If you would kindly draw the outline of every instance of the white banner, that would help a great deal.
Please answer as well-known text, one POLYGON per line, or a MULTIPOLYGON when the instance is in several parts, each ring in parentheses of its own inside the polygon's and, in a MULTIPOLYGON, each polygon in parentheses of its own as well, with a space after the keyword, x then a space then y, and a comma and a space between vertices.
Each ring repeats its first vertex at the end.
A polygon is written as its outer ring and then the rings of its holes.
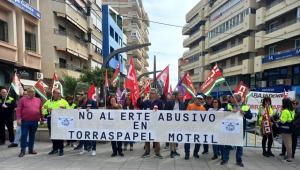
POLYGON ((114 141, 131 141, 142 142, 149 141, 166 142, 187 143, 216 144, 242 146, 243 144, 243 119, 239 112, 235 113, 227 112, 219 112, 209 111, 205 112, 195 111, 157 111, 157 112, 146 110, 76 110, 56 109, 58 110, 53 110, 51 124, 51 139, 76 140, 91 140, 114 141))
POLYGON ((251 109, 251 112, 253 115, 252 121, 257 120, 258 109, 261 104, 264 97, 270 97, 271 99, 273 108, 275 112, 280 111, 282 106, 282 100, 285 95, 290 98, 293 99, 295 99, 295 91, 291 91, 284 93, 274 93, 262 92, 250 91, 251 95, 248 97, 247 102, 251 109))

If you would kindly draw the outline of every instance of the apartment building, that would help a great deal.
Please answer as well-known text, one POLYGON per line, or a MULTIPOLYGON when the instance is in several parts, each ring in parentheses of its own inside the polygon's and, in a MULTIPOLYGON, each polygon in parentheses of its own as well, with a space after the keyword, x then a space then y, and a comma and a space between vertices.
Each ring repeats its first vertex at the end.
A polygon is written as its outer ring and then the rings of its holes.
MULTIPOLYGON (((123 18, 119 15, 120 14, 108 5, 103 5, 102 7, 103 19, 103 56, 104 58, 108 57, 110 53, 111 53, 115 50, 126 46, 127 40, 126 36, 123 32, 123 18)), ((127 57, 126 53, 120 53, 122 54, 118 54, 111 59, 108 64, 110 68, 116 69, 118 64, 120 65, 120 71, 123 75, 127 75, 126 69, 127 57)))
MULTIPOLYGON (((148 43, 149 39, 148 35, 149 35, 148 29, 149 25, 149 20, 148 15, 143 6, 142 0, 103 0, 103 4, 108 4, 121 14, 123 17, 123 28, 125 33, 127 37, 127 45, 139 44, 148 43)), ((147 47, 127 52, 128 59, 130 56, 134 57, 134 61, 137 77, 143 73, 148 72, 147 68, 149 65, 148 61, 147 61, 149 57, 148 52, 149 48, 147 47)))
POLYGON ((204 57, 207 52, 205 48, 205 41, 206 37, 205 33, 205 24, 207 20, 206 16, 204 15, 205 11, 205 5, 209 1, 205 0, 202 0, 186 14, 186 23, 182 31, 182 35, 188 36, 184 39, 183 46, 186 48, 188 48, 188 50, 184 52, 183 57, 179 59, 179 77, 182 77, 185 72, 189 72, 191 78, 194 83, 195 87, 199 87, 200 83, 204 81, 204 57))
POLYGON ((51 0, 44 1, 44 0, 40 2, 40 9, 43 14, 45 14, 41 22, 41 44, 43 58, 42 63, 42 71, 46 79, 51 79, 55 71, 61 79, 66 76, 68 76, 79 78, 83 69, 92 69, 96 67, 101 67, 103 62, 102 49, 102 4, 101 0, 59 0, 55 1, 51 0))
POLYGON ((257 51, 257 56, 255 57, 254 68, 256 86, 263 89, 266 87, 273 87, 276 91, 284 89, 289 90, 295 90, 298 95, 300 94, 300 0, 259 0, 259 8, 256 12, 256 23, 257 31, 255 35, 255 48, 257 51))
MULTIPOLYGON (((281 92, 285 90, 295 90, 297 94, 300 94, 300 66, 299 68, 300 60, 300 0, 294 0, 211 0, 205 1, 201 0, 186 16, 187 25, 183 29, 183 35, 190 35, 184 41, 183 46, 189 48, 179 60, 179 76, 188 71, 191 75, 195 84, 202 83, 207 76, 212 66, 217 63, 223 71, 223 73, 232 90, 241 79, 253 89, 264 91, 281 92), (204 30, 200 28, 205 20, 204 30), (204 40, 204 46, 199 44, 204 40), (204 31, 204 39, 202 38, 203 32, 204 31), (196 68, 203 68, 203 73, 202 70, 196 68), (205 16, 200 19, 199 16, 205 16)), ((229 92, 229 88, 221 85, 219 89, 225 94, 229 92)))
POLYGON ((21 1, 15 0, 1 0, 0 3, 0 86, 7 86, 11 83, 12 77, 15 71, 16 71, 24 85, 29 85, 33 84, 40 74, 42 57, 41 53, 40 32, 40 24, 41 14, 39 10, 39 0, 25 0, 21 1))

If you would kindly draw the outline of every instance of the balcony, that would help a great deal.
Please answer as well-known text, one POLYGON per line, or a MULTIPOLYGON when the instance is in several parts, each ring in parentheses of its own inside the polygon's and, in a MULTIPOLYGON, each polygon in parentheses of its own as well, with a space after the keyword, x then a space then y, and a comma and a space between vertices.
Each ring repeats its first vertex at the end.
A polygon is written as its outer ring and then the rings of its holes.
POLYGON ((94 45, 95 44, 89 43, 88 46, 89 55, 92 56, 92 59, 100 63, 103 63, 102 51, 103 50, 99 48, 94 45))
POLYGON ((300 1, 298 0, 275 0, 272 4, 266 7, 263 7, 259 9, 256 11, 257 18, 256 24, 257 26, 266 22, 277 17, 286 13, 300 6, 300 1))
POLYGON ((70 76, 76 78, 80 78, 81 73, 82 69, 78 66, 71 64, 59 65, 61 64, 57 63, 55 64, 56 70, 56 72, 60 78, 61 77, 70 76))
POLYGON ((205 57, 201 56, 200 56, 199 60, 195 62, 191 63, 188 63, 188 62, 185 64, 183 64, 180 66, 182 71, 184 71, 184 72, 195 68, 203 66, 204 62, 203 64, 203 58, 205 57))
POLYGON ((300 20, 295 19, 287 22, 274 28, 274 29, 266 31, 261 31, 255 34, 255 47, 256 49, 263 48, 268 45, 281 41, 284 39, 288 39, 298 35, 300 34, 300 20))
POLYGON ((62 17, 67 19, 70 22, 80 29, 85 32, 87 32, 88 28, 88 24, 87 17, 82 13, 78 10, 77 10, 75 6, 61 3, 57 3, 55 6, 55 12, 58 17, 62 17))
POLYGON ((243 60, 241 65, 232 66, 228 68, 223 69, 223 75, 224 77, 237 75, 241 75, 252 74, 254 71, 254 59, 245 59, 247 60, 243 60))
POLYGON ((242 43, 233 47, 227 49, 219 52, 215 54, 209 54, 206 56, 206 60, 205 64, 207 65, 215 62, 229 58, 233 56, 235 56, 241 54, 250 52, 254 52, 256 51, 255 48, 254 40, 256 40, 252 37, 248 37, 244 38, 242 43))
POLYGON ((0 60, 12 62, 16 63, 17 61, 18 63, 18 56, 17 52, 18 48, 17 47, 7 43, 7 42, 0 41, 0 51, 1 55, 0 56, 0 60))
POLYGON ((198 24, 201 22, 203 22, 203 23, 200 23, 203 25, 205 18, 204 19, 203 12, 201 12, 202 14, 199 16, 198 16, 189 23, 185 24, 183 28, 182 33, 184 35, 188 35, 191 30, 198 24))
POLYGON ((183 59, 185 59, 197 54, 202 52, 202 50, 201 52, 202 48, 200 45, 196 47, 188 50, 184 52, 183 57, 183 59))
POLYGON ((200 1, 187 13, 185 19, 186 17, 186 21, 190 21, 198 12, 199 14, 200 9, 201 11, 204 5, 202 4, 204 3, 200 1))
POLYGON ((236 75, 240 75, 241 74, 243 69, 243 65, 238 65, 236 66, 231 67, 224 69, 223 70, 223 75, 224 77, 236 75))
POLYGON ((205 34, 205 32, 203 26, 202 26, 200 30, 196 33, 190 36, 184 40, 183 45, 185 47, 190 47, 188 46, 197 40, 202 39, 200 38, 204 38, 205 34))
POLYGON ((249 30, 254 30, 256 29, 255 22, 255 15, 251 14, 246 16, 245 15, 244 21, 238 25, 231 29, 219 35, 212 38, 207 38, 206 41, 207 41, 206 48, 210 48, 234 37, 237 35, 238 35, 249 30))
POLYGON ((76 56, 85 60, 89 60, 88 59, 89 50, 86 42, 80 39, 77 38, 79 37, 75 37, 74 34, 67 32, 61 32, 56 29, 54 29, 54 35, 56 42, 56 50, 65 51, 72 54, 72 55, 76 56))
POLYGON ((135 68, 138 68, 136 69, 141 70, 143 66, 143 65, 139 59, 135 58, 134 59, 134 64, 135 68))
POLYGON ((41 63, 42 57, 41 55, 31 51, 25 51, 24 55, 23 66, 36 69, 39 70, 41 70, 41 63))

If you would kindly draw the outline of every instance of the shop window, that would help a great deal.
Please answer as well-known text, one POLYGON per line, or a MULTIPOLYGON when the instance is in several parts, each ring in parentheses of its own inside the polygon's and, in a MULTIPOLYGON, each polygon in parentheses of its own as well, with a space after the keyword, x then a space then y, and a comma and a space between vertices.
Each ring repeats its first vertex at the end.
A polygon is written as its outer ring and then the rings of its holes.
POLYGON ((298 40, 295 40, 295 47, 296 49, 300 48, 300 39, 296 39, 298 40))
POLYGON ((0 40, 3 41, 8 42, 8 26, 7 22, 0 20, 0 40))
POLYGON ((36 51, 36 35, 32 33, 28 32, 25 32, 25 44, 26 50, 35 51, 36 51))
POLYGON ((111 26, 110 28, 110 35, 113 39, 114 37, 114 30, 111 26))

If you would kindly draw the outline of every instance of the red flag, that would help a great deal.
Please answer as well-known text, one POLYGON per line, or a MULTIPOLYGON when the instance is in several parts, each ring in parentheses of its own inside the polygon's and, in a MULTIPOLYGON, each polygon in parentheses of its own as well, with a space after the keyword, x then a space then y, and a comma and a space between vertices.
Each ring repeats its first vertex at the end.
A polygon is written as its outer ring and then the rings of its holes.
POLYGON ((95 86, 93 85, 95 84, 92 84, 89 89, 88 92, 87 96, 89 100, 92 100, 97 101, 96 90, 95 86))
POLYGON ((160 94, 164 94, 166 96, 168 92, 169 84, 169 66, 167 66, 157 77, 158 88, 160 92, 160 94))
POLYGON ((113 87, 116 87, 116 85, 119 79, 120 67, 120 65, 118 64, 112 78, 111 83, 113 87))
POLYGON ((127 77, 125 81, 125 87, 130 90, 131 99, 132 99, 134 105, 136 105, 137 101, 137 98, 138 100, 140 94, 139 93, 139 88, 137 79, 135 70, 134 65, 133 59, 131 56, 130 61, 130 63, 128 71, 127 77))
POLYGON ((53 75, 52 82, 51 92, 54 93, 52 92, 56 89, 60 89, 62 97, 63 95, 64 97, 63 92, 63 87, 59 80, 58 76, 55 72, 53 75))
POLYGON ((244 85, 243 81, 240 81, 236 88, 235 87, 234 94, 240 95, 242 98, 244 102, 249 91, 249 87, 245 84, 244 85))
POLYGON ((108 88, 109 88, 109 84, 108 77, 107 69, 106 68, 105 77, 105 87, 108 88))
POLYGON ((205 94, 205 95, 209 95, 210 93, 216 85, 217 85, 224 82, 225 80, 225 79, 222 74, 222 72, 219 68, 217 64, 212 68, 212 69, 209 74, 206 80, 201 86, 200 88, 201 92, 205 94))

